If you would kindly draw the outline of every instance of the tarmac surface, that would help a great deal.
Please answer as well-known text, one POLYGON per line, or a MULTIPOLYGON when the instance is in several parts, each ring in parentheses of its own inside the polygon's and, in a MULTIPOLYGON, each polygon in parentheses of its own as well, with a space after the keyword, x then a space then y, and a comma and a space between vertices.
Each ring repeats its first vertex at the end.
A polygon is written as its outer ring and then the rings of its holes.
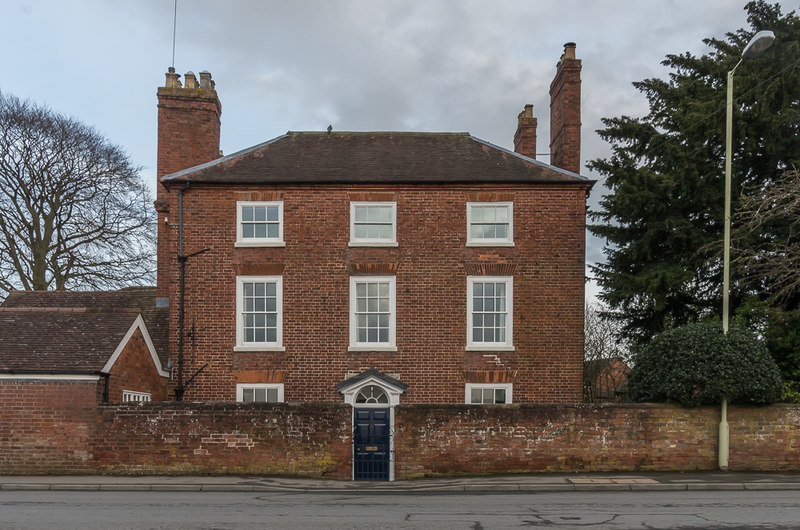
POLYGON ((800 490, 800 473, 776 472, 772 473, 728 472, 711 472, 529 474, 468 477, 429 478, 386 482, 360 482, 323 479, 265 476, 218 476, 214 475, 148 476, 72 475, 0 475, 0 491, 40 490, 67 491, 183 491, 214 492, 329 492, 340 493, 467 492, 471 493, 524 492, 621 491, 708 491, 735 490, 800 490))

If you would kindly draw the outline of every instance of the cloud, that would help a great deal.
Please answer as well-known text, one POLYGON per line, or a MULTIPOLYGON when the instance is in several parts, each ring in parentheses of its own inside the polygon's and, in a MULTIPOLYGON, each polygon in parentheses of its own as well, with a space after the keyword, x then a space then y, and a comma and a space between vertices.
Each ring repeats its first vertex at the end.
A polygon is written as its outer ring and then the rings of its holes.
MULTIPOLYGON (((703 37, 723 35, 747 24, 742 6, 728 0, 605 1, 434 0, 303 0, 264 2, 238 0, 178 0, 175 64, 178 73, 212 71, 223 104, 222 147, 227 154, 293 130, 324 130, 330 123, 338 130, 465 131, 503 147, 511 148, 517 115, 526 103, 533 103, 539 122, 539 153, 549 151, 549 85, 565 42, 574 41, 583 64, 583 161, 608 155, 608 148, 595 133, 603 116, 641 115, 647 111, 646 100, 633 89, 630 82, 666 74, 660 62, 667 53, 704 53, 703 37)), ((0 41, 5 61, 0 89, 31 99, 92 124, 114 142, 125 147, 154 183, 155 176, 156 89, 172 60, 173 2, 166 0, 17 1, 6 13, 0 41)), ((602 243, 590 238, 587 255, 590 263, 601 259, 602 243)), ((593 193, 590 203, 594 208, 603 191, 600 184, 593 193)))

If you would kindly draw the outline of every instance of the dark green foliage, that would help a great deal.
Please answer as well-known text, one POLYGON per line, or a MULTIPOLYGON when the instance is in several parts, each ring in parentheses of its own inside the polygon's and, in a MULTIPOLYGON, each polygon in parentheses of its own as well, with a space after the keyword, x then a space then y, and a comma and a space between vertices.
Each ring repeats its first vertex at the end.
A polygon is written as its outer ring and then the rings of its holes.
POLYGON ((725 336, 720 322, 702 322, 668 330, 656 336, 651 343, 639 349, 634 355, 634 367, 629 379, 628 390, 633 401, 661 402, 672 401, 688 407, 719 403, 724 396, 732 403, 768 404, 780 400, 782 384, 778 368, 764 345, 750 330, 733 325, 725 336))
MULTIPOLYGON (((724 39, 705 39, 711 51, 699 58, 689 53, 667 56, 663 64, 670 68, 669 79, 647 79, 633 85, 649 99, 650 113, 640 118, 625 116, 605 119, 600 136, 611 144, 612 156, 591 161, 588 166, 602 175, 610 193, 601 200, 601 209, 590 214, 595 223, 590 231, 606 240, 606 260, 592 269, 602 289, 601 299, 611 308, 608 314, 622 322, 624 337, 643 344, 658 332, 718 314, 721 309, 726 75, 737 63, 744 47, 756 30, 771 29, 777 34, 775 44, 760 57, 743 63, 736 69, 733 144, 733 170, 734 210, 738 205, 740 189, 748 192, 768 186, 790 167, 800 165, 800 19, 794 13, 782 14, 779 6, 760 1, 746 4, 750 28, 728 33, 724 39)), ((769 287, 762 283, 752 284, 734 278, 732 300, 733 308, 744 298, 769 287)))
POLYGON ((737 309, 735 318, 737 322, 752 329, 757 329, 772 357, 780 369, 782 377, 787 384, 787 388, 794 388, 795 392, 800 391, 800 310, 793 310, 789 311, 768 302, 751 299, 745 302, 737 309))

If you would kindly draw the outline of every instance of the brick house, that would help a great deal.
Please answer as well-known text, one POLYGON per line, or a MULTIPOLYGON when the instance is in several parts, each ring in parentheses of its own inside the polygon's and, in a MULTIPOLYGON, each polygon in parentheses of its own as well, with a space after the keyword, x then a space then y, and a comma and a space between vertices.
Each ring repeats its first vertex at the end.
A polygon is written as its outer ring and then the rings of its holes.
POLYGON ((170 309, 170 350, 175 370, 172 385, 176 395, 195 401, 324 401, 382 405, 432 403, 564 403, 582 400, 585 221, 586 197, 593 183, 580 175, 580 63, 570 42, 561 57, 551 88, 551 166, 536 160, 536 121, 530 104, 519 114, 514 153, 465 133, 359 132, 291 132, 225 157, 219 153, 221 104, 209 73, 178 75, 171 68, 158 92, 158 296, 170 309))
POLYGON ((12 291, 0 307, 0 394, 19 403, 40 402, 44 404, 57 400, 78 416, 84 408, 103 402, 129 402, 167 399, 169 376, 166 366, 166 310, 155 308, 155 288, 129 288, 110 292, 68 292, 12 291))

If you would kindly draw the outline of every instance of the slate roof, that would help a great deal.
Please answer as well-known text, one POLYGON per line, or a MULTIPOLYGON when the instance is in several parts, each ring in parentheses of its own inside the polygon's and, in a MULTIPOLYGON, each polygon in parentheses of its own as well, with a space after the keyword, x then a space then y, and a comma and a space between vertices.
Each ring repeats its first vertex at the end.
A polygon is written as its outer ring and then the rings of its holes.
POLYGON ((395 183, 402 184, 549 183, 590 185, 594 182, 581 176, 507 150, 464 133, 358 132, 290 132, 277 138, 216 160, 162 177, 162 183, 187 182, 251 184, 378 184, 395 183))
POLYGON ((12 291, 0 306, 0 370, 59 371, 100 371, 139 314, 143 317, 149 334, 164 366, 167 360, 168 332, 168 308, 155 308, 156 289, 152 287, 134 287, 115 291, 12 291))

